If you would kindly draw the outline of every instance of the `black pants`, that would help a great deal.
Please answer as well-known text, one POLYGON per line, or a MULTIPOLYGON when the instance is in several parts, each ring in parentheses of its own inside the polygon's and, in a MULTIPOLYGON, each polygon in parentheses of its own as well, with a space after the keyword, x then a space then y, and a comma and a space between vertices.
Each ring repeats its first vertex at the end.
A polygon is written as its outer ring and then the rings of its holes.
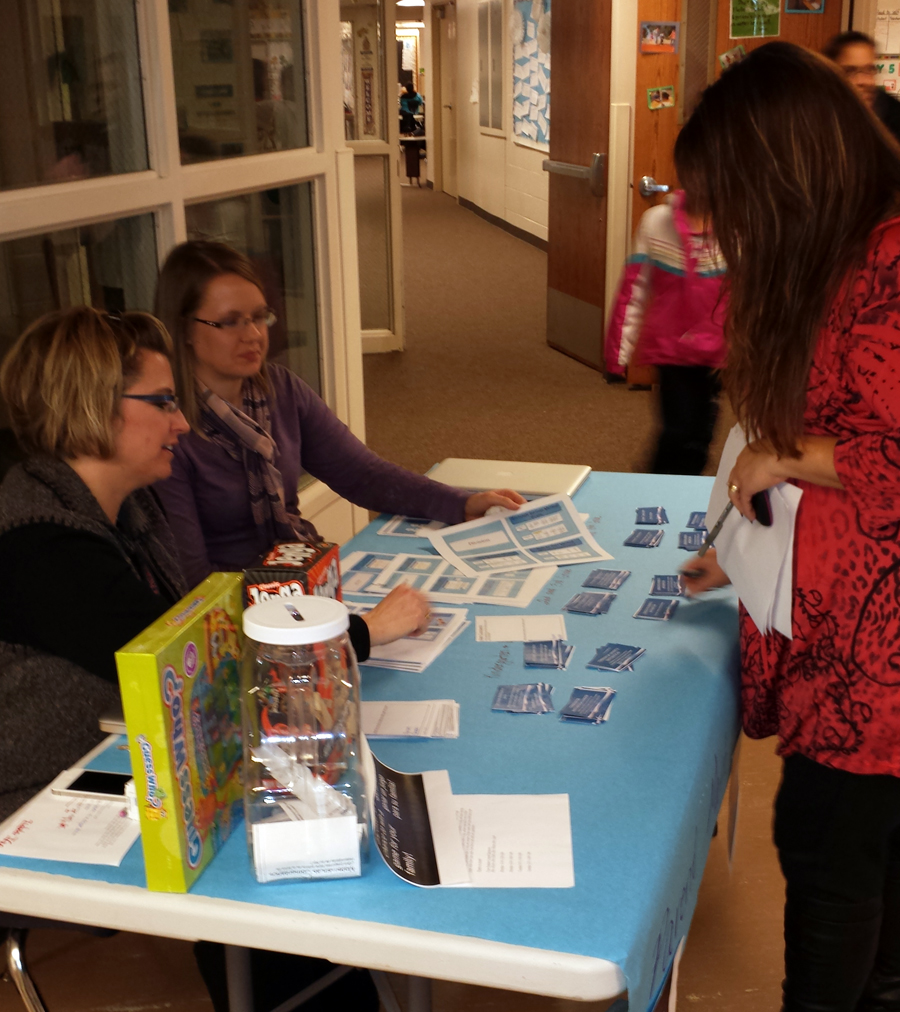
POLYGON ((900 777, 854 774, 824 766, 796 754, 785 759, 782 781, 776 801, 774 837, 786 883, 784 1012, 883 1012, 900 1009, 900 777))
POLYGON ((660 405, 662 427, 651 469, 652 473, 699 475, 705 467, 718 413, 719 378, 716 371, 708 367, 664 365, 659 367, 660 405))

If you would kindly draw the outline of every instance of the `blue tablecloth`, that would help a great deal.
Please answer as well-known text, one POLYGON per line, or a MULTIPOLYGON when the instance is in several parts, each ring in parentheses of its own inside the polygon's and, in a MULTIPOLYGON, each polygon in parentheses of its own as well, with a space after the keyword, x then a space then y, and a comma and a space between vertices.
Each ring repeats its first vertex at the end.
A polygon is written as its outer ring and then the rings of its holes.
MULTIPOLYGON (((363 668, 364 699, 454 698, 462 704, 458 740, 375 742, 375 753, 386 763, 405 772, 448 768, 454 793, 569 793, 576 883, 572 890, 420 890, 394 877, 375 851, 361 879, 311 883, 257 885, 250 871, 243 832, 235 833, 195 886, 194 893, 605 958, 622 966, 628 979, 631 1010, 648 1009, 691 918, 738 731, 736 601, 726 590, 694 603, 682 600, 672 622, 637 620, 631 616, 649 592, 652 575, 675 573, 690 555, 676 546, 691 512, 705 509, 712 479, 595 472, 573 498, 599 542, 616 560, 601 566, 633 571, 606 616, 565 615, 569 641, 577 646, 568 671, 524 670, 521 644, 476 644, 473 624, 433 665, 418 675, 363 668), (562 707, 574 685, 608 685, 618 690, 608 723, 598 726, 559 722, 557 715, 511 715, 490 711, 496 685, 535 680, 551 681, 555 706, 562 707), (623 541, 635 526, 635 507, 664 506, 670 519, 660 548, 624 548, 623 541), (609 640, 646 647, 633 672, 611 673, 585 669, 596 648, 609 640)), ((118 869, 0 858, 1 863, 102 881, 143 884, 142 856, 138 845, 118 869)), ((558 612, 596 565, 561 567, 529 609, 533 613, 558 612)), ((400 552, 430 551, 426 540, 377 536, 378 520, 344 548, 400 552)), ((127 752, 113 749, 100 765, 127 764, 127 752)), ((522 610, 478 606, 469 613, 509 614, 522 610)))

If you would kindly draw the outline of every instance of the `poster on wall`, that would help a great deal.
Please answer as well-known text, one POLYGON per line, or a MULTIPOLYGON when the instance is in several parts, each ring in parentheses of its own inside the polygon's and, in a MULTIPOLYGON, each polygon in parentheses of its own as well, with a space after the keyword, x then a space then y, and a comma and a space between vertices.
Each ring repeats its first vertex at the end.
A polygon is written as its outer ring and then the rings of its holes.
POLYGON ((513 131, 516 141, 546 150, 549 144, 550 132, 550 51, 549 42, 550 0, 517 0, 510 21, 510 32, 513 45, 513 131))
POLYGON ((780 2, 776 0, 731 0, 730 17, 730 39, 772 37, 780 35, 780 2))
POLYGON ((885 91, 894 94, 898 94, 898 80, 900 80, 900 55, 878 55, 876 59, 876 84, 885 91))
POLYGON ((876 16, 874 37, 876 52, 880 54, 895 54, 900 53, 900 5, 887 5, 883 7, 879 5, 876 16))

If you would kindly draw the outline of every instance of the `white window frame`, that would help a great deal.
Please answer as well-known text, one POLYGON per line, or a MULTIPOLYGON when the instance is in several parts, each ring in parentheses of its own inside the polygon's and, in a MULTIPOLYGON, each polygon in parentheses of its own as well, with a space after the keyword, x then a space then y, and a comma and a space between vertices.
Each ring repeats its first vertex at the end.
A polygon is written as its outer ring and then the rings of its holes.
MULTIPOLYGON (((341 81, 341 44, 338 5, 332 0, 302 0, 310 145, 306 148, 237 157, 182 166, 179 153, 174 74, 167 0, 135 0, 148 153, 150 168, 145 171, 0 191, 0 242, 153 212, 160 265, 172 247, 187 238, 185 205, 271 188, 312 182, 319 346, 322 397, 358 438, 365 440, 353 154, 344 141, 341 81)), ((314 501, 321 510, 338 498, 318 482, 303 491, 301 504, 314 501)), ((359 530, 368 520, 366 511, 352 507, 352 527, 359 530)))

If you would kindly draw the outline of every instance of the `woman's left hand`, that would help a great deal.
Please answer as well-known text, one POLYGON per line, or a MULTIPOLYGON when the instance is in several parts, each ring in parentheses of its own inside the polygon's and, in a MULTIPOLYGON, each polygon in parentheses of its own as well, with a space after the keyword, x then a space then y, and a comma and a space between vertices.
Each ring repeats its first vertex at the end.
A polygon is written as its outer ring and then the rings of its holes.
POLYGON ((515 510, 527 501, 516 491, 509 489, 498 489, 473 494, 467 500, 465 506, 465 520, 469 521, 484 516, 486 510, 493 506, 498 506, 511 510, 515 510))
POLYGON ((778 484, 786 479, 784 463, 766 444, 757 441, 749 444, 739 455, 728 477, 728 490, 729 498, 743 516, 752 521, 757 518, 751 503, 751 498, 754 494, 778 484))

